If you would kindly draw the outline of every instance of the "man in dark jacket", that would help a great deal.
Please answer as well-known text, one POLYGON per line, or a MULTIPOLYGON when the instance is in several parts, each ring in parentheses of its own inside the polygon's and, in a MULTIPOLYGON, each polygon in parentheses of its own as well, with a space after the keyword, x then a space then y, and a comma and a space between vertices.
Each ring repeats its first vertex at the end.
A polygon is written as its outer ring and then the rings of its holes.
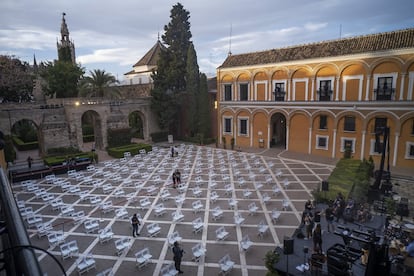
POLYGON ((180 248, 178 242, 176 242, 178 241, 174 242, 174 247, 172 249, 174 256, 175 267, 177 271, 181 274, 183 273, 183 272, 180 267, 181 266, 181 262, 184 251, 184 250, 180 248))

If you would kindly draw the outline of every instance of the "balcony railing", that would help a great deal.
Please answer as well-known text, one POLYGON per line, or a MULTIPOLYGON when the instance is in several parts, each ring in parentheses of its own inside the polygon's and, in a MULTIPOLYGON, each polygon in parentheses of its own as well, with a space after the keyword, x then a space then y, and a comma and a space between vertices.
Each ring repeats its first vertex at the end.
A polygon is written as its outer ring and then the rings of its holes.
POLYGON ((395 92, 395 89, 393 88, 376 88, 378 89, 374 89, 375 99, 379 101, 386 100, 392 100, 393 96, 395 92))
POLYGON ((331 96, 333 92, 333 91, 328 88, 322 88, 324 89, 319 89, 318 88, 317 93, 319 96, 319 101, 331 101, 331 96))
POLYGON ((275 91, 273 92, 275 101, 284 101, 285 99, 286 92, 284 91, 275 91))

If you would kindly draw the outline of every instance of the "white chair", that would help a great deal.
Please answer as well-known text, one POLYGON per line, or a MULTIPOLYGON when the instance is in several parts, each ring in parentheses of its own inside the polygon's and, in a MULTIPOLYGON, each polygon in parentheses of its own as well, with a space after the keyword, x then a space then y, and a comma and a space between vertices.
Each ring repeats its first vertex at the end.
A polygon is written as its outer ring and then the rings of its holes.
POLYGON ((201 258, 205 256, 206 250, 203 246, 201 242, 192 247, 193 259, 195 262, 199 262, 201 258))
POLYGON ((144 197, 146 198, 140 199, 140 203, 141 209, 148 209, 151 204, 151 203, 148 197, 144 197))
POLYGON ((199 200, 192 202, 192 208, 194 213, 198 213, 203 207, 203 205, 200 200, 199 200))
POLYGON ((263 188, 263 184, 261 183, 254 183, 255 189, 257 190, 261 190, 263 188))
POLYGON ((217 201, 218 198, 219 200, 219 197, 216 191, 212 191, 210 195, 210 201, 213 203, 217 201))
POLYGON ((98 220, 94 219, 92 219, 84 222, 84 228, 86 233, 92 233, 98 230, 99 230, 99 224, 98 220))
POLYGON ((98 231, 99 235, 99 242, 102 244, 112 239, 114 234, 111 227, 107 227, 107 228, 102 229, 98 231))
POLYGON ((161 216, 166 213, 166 208, 165 208, 163 203, 160 203, 156 205, 155 204, 154 209, 155 215, 156 217, 161 216))
POLYGON ((183 220, 184 216, 181 211, 182 210, 177 210, 173 212, 172 213, 172 218, 173 222, 178 222, 182 220, 183 220))
POLYGON ((182 183, 178 185, 177 188, 178 192, 181 193, 185 193, 187 189, 187 186, 184 184, 182 183))
POLYGON ((153 196, 158 190, 158 188, 156 186, 152 185, 146 188, 146 192, 148 196, 153 196))
POLYGON ((222 226, 215 230, 216 236, 216 241, 223 241, 229 236, 229 232, 226 231, 224 227, 225 226, 222 226))
POLYGON ((38 238, 40 238, 44 236, 47 236, 53 229, 53 228, 50 221, 46 223, 41 223, 36 225, 38 238))
POLYGON ((200 197, 202 193, 202 189, 201 191, 200 187, 197 186, 195 189, 194 187, 192 191, 194 196, 196 197, 200 197))
POLYGON ((233 209, 233 210, 237 207, 238 201, 234 198, 230 198, 228 201, 229 209, 233 209))
POLYGON ((283 174, 281 170, 279 169, 277 169, 275 173, 275 176, 279 178, 282 177, 283 174))
POLYGON ((81 223, 82 223, 85 218, 85 214, 83 210, 81 210, 72 214, 72 218, 75 225, 77 225, 81 223))
POLYGON ((276 224, 278 221, 280 217, 281 213, 281 212, 276 209, 274 209, 273 211, 272 209, 272 213, 271 215, 273 223, 276 224))
POLYGON ((175 197, 175 202, 177 207, 178 207, 182 206, 185 200, 185 196, 183 195, 179 195, 175 197))
POLYGON ((178 242, 182 240, 182 237, 180 236, 178 231, 174 231, 172 234, 168 235, 167 239, 168 239, 169 246, 172 247, 173 247, 174 243, 177 242, 178 242))
POLYGON ((245 198, 251 198, 249 197, 253 194, 252 193, 249 189, 245 189, 243 192, 244 199, 245 198))
POLYGON ((269 193, 263 193, 262 196, 262 203, 266 205, 266 204, 270 202, 271 198, 268 194, 269 193))
POLYGON ((100 206, 100 210, 104 213, 108 213, 113 211, 114 209, 113 204, 112 206, 112 201, 107 201, 103 203, 100 206))
POLYGON ((223 275, 227 275, 233 268, 235 263, 232 261, 231 260, 229 255, 227 254, 219 260, 219 264, 221 272, 223 275))
POLYGON ((148 248, 145 248, 139 251, 135 254, 136 260, 136 265, 139 267, 137 268, 141 268, 148 264, 150 261, 150 260, 152 257, 148 248))
POLYGON ((278 196, 281 192, 280 188, 276 185, 274 185, 272 189, 273 193, 273 195, 277 196, 277 194, 278 196))
POLYGON ((225 195, 227 195, 231 196, 233 193, 233 189, 231 185, 232 184, 226 184, 224 188, 225 188, 225 195))
POLYGON ((55 247, 57 245, 64 243, 65 240, 63 231, 58 231, 56 232, 52 232, 47 235, 48 239, 49 245, 51 248, 55 247))
POLYGON ((265 221, 260 221, 259 225, 258 226, 258 236, 262 238, 263 238, 263 237, 269 229, 269 226, 268 225, 263 222, 265 221))
POLYGON ((208 189, 212 189, 211 190, 217 187, 217 182, 213 180, 212 182, 210 179, 208 187, 210 188, 208 189))
POLYGON ((57 198, 53 200, 50 203, 51 207, 52 205, 52 210, 59 210, 64 204, 61 198, 57 198))
POLYGON ((242 217, 241 214, 237 213, 236 213, 234 217, 234 222, 236 225, 237 226, 241 226, 241 224, 243 224, 245 220, 246 219, 242 217))
POLYGON ((96 267, 95 261, 91 253, 86 256, 82 256, 77 259, 76 264, 79 275, 80 275, 96 267))
POLYGON ((122 207, 115 210, 115 217, 118 219, 125 219, 129 218, 128 211, 127 212, 126 208, 122 207))
POLYGON ((251 247, 252 243, 248 235, 245 235, 242 239, 240 243, 241 249, 243 249, 243 251, 246 251, 251 247))
POLYGON ((161 229, 158 223, 152 223, 148 225, 147 224, 147 228, 148 236, 150 237, 154 237, 158 235, 160 233, 161 229))
POLYGON ((104 185, 103 185, 102 189, 104 194, 107 194, 112 192, 113 190, 113 188, 111 184, 106 184, 104 185))
POLYGON ((197 233, 203 230, 203 222, 201 218, 202 217, 198 217, 198 218, 192 221, 193 231, 195 233, 197 233))
POLYGON ((95 205, 97 205, 102 201, 100 197, 98 196, 92 196, 88 199, 90 200, 90 204, 97 206, 95 205))
POLYGON ((112 268, 109 268, 96 274, 96 276, 115 276, 114 272, 113 272, 112 268))
POLYGON ((239 177, 241 178, 238 178, 238 184, 241 189, 245 184, 245 179, 243 177, 239 177))
POLYGON ((123 189, 119 188, 120 189, 116 189, 113 195, 117 198, 119 198, 125 195, 125 191, 123 189))
POLYGON ((124 238, 119 239, 115 241, 116 252, 117 256, 119 256, 124 252, 128 250, 131 244, 131 239, 129 238, 124 237, 124 238))
POLYGON ((273 184, 273 179, 269 174, 267 177, 266 175, 266 180, 265 181, 267 185, 269 185, 273 184))
POLYGON ((74 208, 72 206, 68 205, 63 205, 65 206, 61 206, 61 216, 66 217, 70 217, 72 216, 74 212, 74 208))
POLYGON ((258 207, 255 202, 253 202, 248 205, 249 215, 253 215, 257 213, 258 209, 258 207))
POLYGON ((160 275, 163 276, 173 276, 178 274, 180 272, 176 270, 175 267, 174 263, 170 263, 163 266, 160 271, 160 275))
POLYGON ((213 220, 215 221, 219 219, 223 216, 223 212, 221 208, 219 207, 221 206, 217 206, 212 210, 213 220))
POLYGON ((290 184, 289 180, 286 178, 283 180, 284 189, 288 189, 288 188, 290 184))
POLYGON ((163 189, 160 195, 160 196, 162 200, 163 201, 168 200, 171 195, 168 189, 163 189))
POLYGON ((290 206, 289 200, 285 199, 283 199, 282 202, 282 208, 285 212, 286 211, 289 209, 289 204, 290 206))
POLYGON ((43 222, 43 220, 42 216, 34 214, 33 215, 29 215, 26 219, 28 228, 30 228, 36 226, 38 224, 43 222))
POLYGON ((30 205, 29 207, 25 207, 20 210, 20 215, 21 213, 22 218, 26 218, 26 217, 34 215, 34 212, 32 207, 30 205))
POLYGON ((65 259, 69 257, 71 258, 74 255, 80 252, 76 240, 72 240, 72 241, 65 243, 60 246, 61 255, 62 259, 65 259))

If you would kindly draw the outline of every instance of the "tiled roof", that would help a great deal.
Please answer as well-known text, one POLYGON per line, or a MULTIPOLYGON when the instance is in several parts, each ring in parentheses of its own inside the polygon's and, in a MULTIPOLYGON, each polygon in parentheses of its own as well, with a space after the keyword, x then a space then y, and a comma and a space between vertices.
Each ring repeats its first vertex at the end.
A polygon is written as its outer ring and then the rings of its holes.
POLYGON ((133 67, 139 66, 150 65, 155 66, 157 65, 157 61, 161 50, 162 51, 163 51, 167 49, 158 39, 156 43, 133 67))
POLYGON ((294 46, 257 52, 234 55, 229 55, 220 68, 276 63, 281 62, 302 60, 314 58, 318 58, 365 53, 396 49, 410 48, 414 47, 414 28, 408 29, 361 36, 320 42, 303 45, 294 46))

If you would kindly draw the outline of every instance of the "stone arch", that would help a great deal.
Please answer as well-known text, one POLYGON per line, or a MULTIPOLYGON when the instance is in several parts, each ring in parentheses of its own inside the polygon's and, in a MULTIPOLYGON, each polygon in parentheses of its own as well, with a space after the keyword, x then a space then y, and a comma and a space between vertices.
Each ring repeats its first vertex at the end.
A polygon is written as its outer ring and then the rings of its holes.
POLYGON ((94 110, 90 109, 85 111, 84 111, 81 116, 81 122, 82 132, 83 142, 92 142, 94 143, 94 147, 98 149, 103 149, 104 147, 104 136, 102 127, 102 119, 98 112, 94 110), (86 128, 91 128, 93 132, 93 140, 89 139, 85 139, 85 134, 84 132, 86 128))
POLYGON ((146 128, 145 127, 146 119, 145 121, 145 116, 142 112, 138 110, 133 110, 135 111, 131 111, 128 115, 128 119, 129 127, 131 128, 132 132, 132 137, 135 138, 139 139, 143 139, 146 137, 144 132, 146 128))

